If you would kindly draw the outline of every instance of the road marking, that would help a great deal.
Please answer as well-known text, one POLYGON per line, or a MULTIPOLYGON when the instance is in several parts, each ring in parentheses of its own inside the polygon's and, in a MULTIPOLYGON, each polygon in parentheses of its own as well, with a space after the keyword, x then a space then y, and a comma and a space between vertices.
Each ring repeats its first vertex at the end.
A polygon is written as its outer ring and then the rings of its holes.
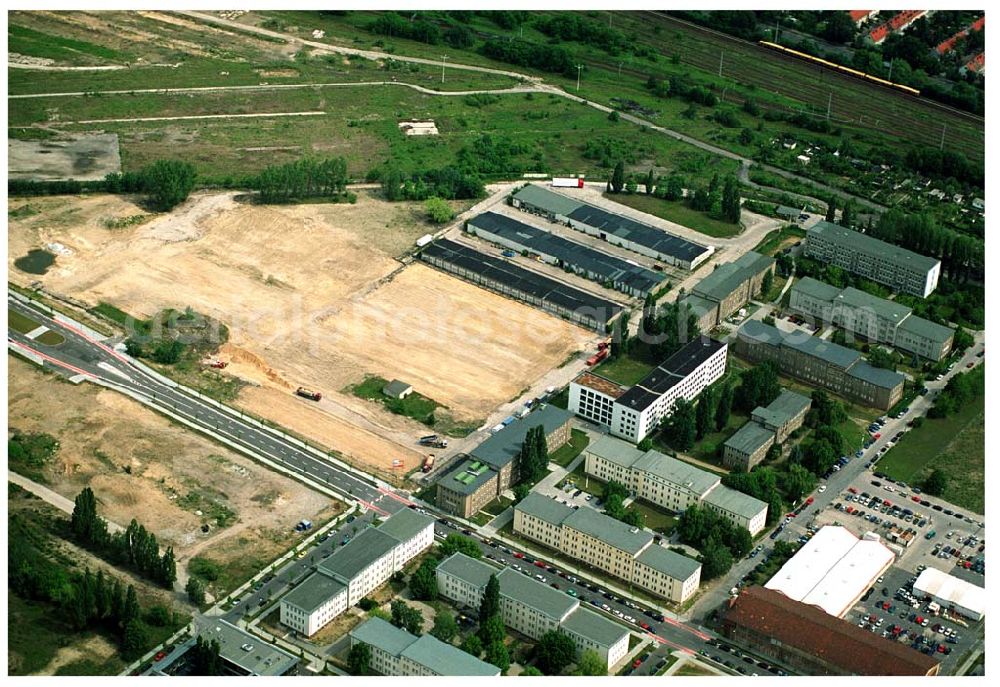
POLYGON ((378 490, 379 492, 392 498, 407 505, 415 505, 414 502, 407 499, 389 490, 379 487, 378 490))
POLYGON ((87 378, 96 379, 97 376, 82 369, 56 359, 19 342, 9 339, 7 343, 12 344, 41 358, 46 361, 74 372, 87 378))
POLYGON ((44 325, 39 325, 38 327, 26 334, 25 333, 26 338, 33 340, 44 333, 50 329, 44 325))
POLYGON ((102 361, 98 363, 98 367, 106 371, 116 375, 126 380, 131 382, 132 378, 120 370, 105 362, 102 361))

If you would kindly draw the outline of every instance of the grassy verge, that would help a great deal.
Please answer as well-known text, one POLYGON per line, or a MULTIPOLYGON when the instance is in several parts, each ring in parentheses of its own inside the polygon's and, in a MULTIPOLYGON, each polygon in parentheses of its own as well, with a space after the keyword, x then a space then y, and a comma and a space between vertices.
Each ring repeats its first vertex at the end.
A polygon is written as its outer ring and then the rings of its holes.
POLYGON ((794 225, 785 225, 780 229, 770 232, 755 246, 753 250, 759 253, 767 255, 773 255, 788 244, 793 244, 797 241, 802 240, 806 235, 805 229, 794 225))
POLYGON ((481 527, 489 523, 495 516, 492 515, 484 511, 481 511, 473 516, 471 519, 472 522, 481 527))
POLYGON ((943 469, 948 477, 948 483, 943 499, 979 513, 984 513, 985 431, 984 397, 980 396, 951 416, 941 419, 925 419, 921 426, 908 432, 877 464, 880 471, 896 479, 917 485, 935 467, 943 469))
POLYGON ((688 661, 673 673, 674 676, 712 676, 717 675, 717 673, 701 666, 698 662, 688 661))
POLYGON ((22 334, 26 334, 32 331, 38 327, 39 323, 25 316, 20 313, 8 308, 8 327, 22 334))
POLYGON ((47 346, 56 346, 65 342, 65 338, 60 334, 51 330, 47 330, 39 336, 35 338, 35 341, 47 346))
POLYGON ((513 501, 505 497, 500 496, 489 503, 483 508, 483 512, 489 514, 491 518, 499 515, 512 505, 513 501))
POLYGON ((728 238, 739 234, 742 230, 741 225, 724 222, 687 206, 683 201, 671 201, 640 193, 632 194, 618 193, 620 194, 603 194, 607 199, 688 228, 711 237, 720 238, 728 238))
POLYGON ((568 466, 583 450, 589 443, 589 436, 581 430, 573 429, 571 435, 569 442, 550 454, 549 461, 564 467, 568 466))

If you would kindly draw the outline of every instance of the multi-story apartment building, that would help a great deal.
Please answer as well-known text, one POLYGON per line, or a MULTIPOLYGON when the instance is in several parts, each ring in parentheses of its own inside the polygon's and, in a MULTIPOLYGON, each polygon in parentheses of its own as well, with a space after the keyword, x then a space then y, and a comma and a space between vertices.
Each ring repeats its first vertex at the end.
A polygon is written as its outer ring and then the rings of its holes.
POLYGON ((805 256, 833 265, 901 292, 923 297, 929 295, 937 286, 941 268, 940 260, 921 255, 900 247, 829 222, 821 221, 808 229, 805 244, 805 256))
POLYGON ((460 553, 455 553, 437 567, 438 590, 442 596, 470 609, 478 609, 484 592, 491 575, 496 575, 500 587, 501 611, 505 625, 535 640, 551 630, 563 632, 574 640, 578 654, 590 648, 601 656, 609 669, 623 659, 628 652, 629 632, 625 627, 581 606, 579 600, 552 588, 510 568, 499 570, 486 562, 473 559, 460 553))
POLYGON ((709 338, 699 337, 688 343, 634 386, 627 390, 593 372, 585 372, 571 382, 568 409, 584 418, 608 427, 611 434, 637 443, 654 430, 661 420, 670 414, 678 397, 692 401, 704 388, 723 376, 726 366, 727 344, 709 338))
POLYGON ((754 536, 764 527, 767 511, 767 503, 725 487, 717 475, 653 450, 643 452, 625 442, 609 437, 603 437, 584 448, 586 473, 603 481, 618 481, 627 487, 637 498, 674 512, 684 511, 692 505, 713 507, 737 525, 746 528, 754 536))
POLYGON ((699 562, 656 544, 651 533, 631 526, 589 508, 574 509, 540 494, 530 494, 515 506, 513 527, 515 532, 616 577, 639 586, 672 602, 681 603, 689 598, 699 587, 701 566, 699 562))
POLYGON ((954 330, 914 315, 912 309, 907 306, 860 291, 851 287, 840 289, 806 276, 797 282, 790 289, 789 309, 825 324, 832 324, 872 342, 888 344, 902 351, 936 361, 947 355, 953 345, 954 330))
POLYGON ((752 411, 751 419, 725 442, 723 452, 723 464, 730 469, 741 469, 748 472, 763 460, 768 450, 772 445, 782 443, 790 433, 801 426, 811 406, 811 399, 791 391, 784 390, 768 407, 758 407, 752 411))
POLYGON ((372 617, 349 632, 351 645, 364 644, 371 649, 371 667, 375 672, 388 676, 450 676, 495 677, 500 675, 499 668, 483 661, 450 644, 437 639, 431 635, 416 636, 380 618, 372 617))
POLYGON ((316 571, 282 598, 279 615, 281 622, 306 636, 310 636, 369 593, 380 586, 415 556, 432 545, 434 540, 434 518, 410 509, 403 509, 392 515, 379 526, 368 528, 319 564, 316 571))
POLYGON ((700 332, 707 332, 731 315, 748 302, 759 293, 765 275, 769 273, 773 275, 776 263, 774 258, 750 251, 733 262, 717 265, 713 271, 701 280, 692 288, 690 293, 681 299, 681 303, 690 306, 697 319, 697 325, 700 332))
POLYGON ((734 351, 750 363, 773 362, 784 373, 814 385, 826 388, 853 402, 884 410, 891 408, 902 397, 905 378, 901 374, 885 369, 873 367, 856 351, 798 331, 787 333, 755 320, 750 320, 740 327, 734 342, 734 351))
POLYGON ((465 518, 471 517, 501 493, 517 482, 520 477, 520 453, 528 431, 534 426, 543 426, 548 450, 553 451, 565 444, 570 438, 572 413, 552 405, 544 404, 524 417, 516 420, 488 438, 471 451, 468 458, 460 462, 436 481, 436 504, 444 511, 465 518))

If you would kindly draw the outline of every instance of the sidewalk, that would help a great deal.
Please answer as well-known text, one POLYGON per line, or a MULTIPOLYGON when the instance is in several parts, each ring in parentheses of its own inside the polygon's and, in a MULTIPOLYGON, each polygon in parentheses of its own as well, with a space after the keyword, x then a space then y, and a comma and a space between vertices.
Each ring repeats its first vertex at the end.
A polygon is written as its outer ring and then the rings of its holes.
MULTIPOLYGON (((23 476, 8 470, 8 480, 25 489, 44 501, 64 512, 71 515, 74 511, 75 503, 67 498, 23 476)), ((125 529, 118 524, 108 521, 105 517, 105 522, 107 522, 109 532, 114 533, 120 532, 125 529)))

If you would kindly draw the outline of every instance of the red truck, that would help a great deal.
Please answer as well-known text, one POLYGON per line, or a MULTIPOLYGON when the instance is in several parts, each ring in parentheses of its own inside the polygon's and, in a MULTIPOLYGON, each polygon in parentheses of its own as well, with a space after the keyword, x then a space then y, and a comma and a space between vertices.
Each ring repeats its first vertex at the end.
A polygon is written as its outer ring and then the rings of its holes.
POLYGON ((208 364, 209 368, 219 369, 223 369, 227 367, 228 363, 223 361, 213 361, 208 364))
POLYGON ((435 461, 435 457, 432 455, 425 457, 422 467, 422 472, 426 473, 430 472, 433 468, 435 461))
POLYGON ((316 401, 320 401, 322 398, 322 393, 313 391, 307 389, 303 387, 299 387, 296 392, 297 395, 310 400, 316 401))
POLYGON ((610 353, 610 348, 605 348, 598 351, 598 352, 587 359, 586 364, 589 366, 594 366, 606 358, 607 358, 610 353))

